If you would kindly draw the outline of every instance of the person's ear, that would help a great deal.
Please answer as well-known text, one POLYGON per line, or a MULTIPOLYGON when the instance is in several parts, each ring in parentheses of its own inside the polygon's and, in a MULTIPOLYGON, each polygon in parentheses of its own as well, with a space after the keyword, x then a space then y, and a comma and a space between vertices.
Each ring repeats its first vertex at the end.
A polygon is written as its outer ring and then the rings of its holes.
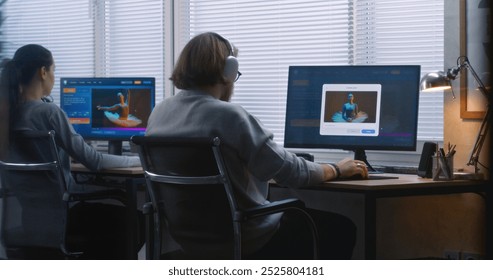
POLYGON ((39 71, 40 75, 40 78, 44 80, 45 78, 46 80, 47 74, 47 70, 45 66, 42 66, 39 71))

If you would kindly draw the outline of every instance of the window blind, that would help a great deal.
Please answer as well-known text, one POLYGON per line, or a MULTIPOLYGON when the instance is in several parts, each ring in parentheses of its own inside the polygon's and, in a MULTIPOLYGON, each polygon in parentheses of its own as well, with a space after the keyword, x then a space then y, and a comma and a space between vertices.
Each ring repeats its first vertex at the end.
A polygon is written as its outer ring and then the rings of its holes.
MULTIPOLYGON (((355 43, 354 50, 355 64, 420 64, 422 75, 434 71, 444 69, 444 6, 443 1, 429 0, 415 0, 411 1, 401 0, 381 0, 377 1, 356 1, 355 8, 355 43)), ((428 93, 420 95, 420 103, 418 125, 418 140, 443 140, 443 92, 438 93, 428 93)))
MULTIPOLYGON (((240 104, 257 117, 274 133, 276 142, 282 143, 283 138, 288 69, 289 65, 403 64, 422 64, 422 74, 437 69, 443 69, 443 1, 434 0, 424 1, 301 1, 265 1, 239 0, 235 1, 215 0, 205 1, 189 0, 180 2, 176 7, 180 18, 178 44, 180 50, 191 37, 203 32, 212 31, 217 32, 227 38, 239 48, 240 70, 243 74, 235 86, 235 94, 232 101, 240 104), (419 37, 424 33, 424 38, 419 37)), ((420 111, 418 139, 443 139, 443 100, 441 94, 420 95, 420 111)))
MULTIPOLYGON (((5 40, 5 53, 9 58, 19 46, 29 43, 42 44, 52 51, 57 64, 56 75, 57 79, 63 76, 121 76, 136 75, 156 77, 158 103, 164 94, 165 65, 164 54, 178 53, 187 41, 196 34, 207 31, 215 31, 228 38, 240 48, 240 65, 243 75, 237 83, 233 101, 241 104, 261 120, 275 135, 276 141, 282 143, 283 136, 288 66, 293 65, 399 64, 421 64, 423 73, 443 69, 443 0, 420 0, 410 1, 400 0, 358 1, 354 0, 308 1, 280 0, 276 1, 246 0, 212 0, 204 1, 194 0, 174 1, 172 6, 167 2, 152 0, 131 1, 127 0, 116 1, 102 0, 72 1, 69 6, 65 0, 8 0, 3 7, 7 17, 2 27, 5 40), (173 14, 169 10, 166 15, 174 15, 174 28, 164 29, 165 7, 175 9, 173 14), (164 44, 164 32, 175 30, 175 44, 164 44)), ((443 98, 441 93, 421 95, 418 139, 423 140, 441 140, 443 136, 443 98)), ((59 86, 57 82, 52 92, 57 103, 59 98, 59 86)))
POLYGON ((348 27, 348 1, 233 1, 195 1, 191 0, 188 7, 181 8, 181 18, 188 18, 189 23, 181 25, 180 38, 181 48, 194 35, 208 31, 215 31, 227 38, 239 48, 240 70, 243 74, 235 85, 235 93, 231 101, 240 104, 257 117, 274 133, 276 141, 282 142, 284 137, 284 125, 288 69, 290 65, 347 64, 349 40, 348 27))
POLYGON ((93 76, 95 72, 94 59, 94 32, 93 11, 89 1, 73 1, 69 3, 64 0, 32 0, 28 1, 10 0, 3 4, 5 20, 2 26, 5 40, 5 57, 12 58, 15 50, 24 45, 33 43, 42 45, 50 50, 54 56, 56 68, 55 75, 55 85, 51 93, 55 102, 59 105, 59 78, 63 76, 93 76))
POLYGON ((105 77, 116 76, 120 77, 129 76, 156 77, 156 103, 163 99, 164 93, 164 26, 163 22, 164 18, 164 1, 128 0, 112 1, 106 0, 103 8, 104 17, 100 17, 102 31, 101 38, 99 38, 102 52, 98 57, 101 66, 100 75, 105 77))
POLYGON ((25 44, 32 43, 41 44, 52 51, 56 65, 56 82, 52 92, 55 102, 59 104, 59 77, 78 76, 86 77, 96 76, 100 77, 119 76, 147 76, 156 78, 156 102, 160 101, 164 94, 164 6, 163 1, 152 0, 126 1, 93 0, 79 1, 53 0, 32 0, 28 1, 14 0, 9 0, 4 5, 6 20, 2 26, 5 39, 5 53, 6 57, 12 57, 16 49, 25 44))

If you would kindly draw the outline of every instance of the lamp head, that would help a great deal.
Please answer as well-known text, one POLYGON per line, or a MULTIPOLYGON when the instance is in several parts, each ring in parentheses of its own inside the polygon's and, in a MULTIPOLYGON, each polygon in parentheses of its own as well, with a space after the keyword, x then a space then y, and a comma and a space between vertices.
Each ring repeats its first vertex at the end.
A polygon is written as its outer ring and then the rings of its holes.
POLYGON ((427 92, 442 90, 451 88, 450 80, 448 73, 450 70, 447 73, 447 74, 443 71, 433 72, 429 73, 424 76, 423 77, 420 82, 420 91, 427 92))
MULTIPOLYGON (((463 66, 459 63, 458 66, 453 68, 448 69, 446 73, 444 71, 432 72, 427 74, 421 79, 420 84, 420 91, 425 92, 429 92, 450 89, 452 89, 451 80, 455 80, 460 73, 463 66)), ((455 95, 452 90, 452 96, 455 100, 455 95)))

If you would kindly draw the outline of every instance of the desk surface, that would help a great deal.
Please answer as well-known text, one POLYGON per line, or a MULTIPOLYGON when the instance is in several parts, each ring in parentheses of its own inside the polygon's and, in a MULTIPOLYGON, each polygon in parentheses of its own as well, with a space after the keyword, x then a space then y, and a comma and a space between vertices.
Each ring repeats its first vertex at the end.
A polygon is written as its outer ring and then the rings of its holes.
MULTIPOLYGON (((398 178, 384 179, 358 180, 339 180, 329 181, 313 186, 305 187, 304 189, 359 193, 386 194, 393 195, 393 193, 398 193, 401 195, 408 195, 412 193, 429 192, 433 193, 454 192, 480 191, 484 190, 486 181, 479 180, 475 181, 471 180, 452 180, 434 181, 429 178, 423 178, 413 174, 387 174, 389 176, 398 178)), ((384 177, 386 174, 382 174, 384 177)))
POLYGON ((418 187, 421 186, 429 186, 431 185, 436 186, 447 185, 445 186, 454 185, 470 185, 475 183, 480 184, 485 182, 480 180, 476 181, 459 179, 460 180, 443 180, 435 181, 430 178, 423 178, 417 175, 413 174, 385 174, 385 173, 381 175, 384 176, 388 175, 393 178, 385 179, 355 180, 338 180, 330 181, 320 184, 321 187, 325 185, 332 187, 340 187, 351 186, 351 188, 359 188, 366 189, 370 188, 375 189, 385 189, 390 187, 395 188, 414 186, 418 187))
POLYGON ((79 163, 72 163, 71 166, 71 172, 90 173, 112 174, 129 175, 140 175, 144 174, 142 167, 134 167, 120 168, 104 169, 97 172, 94 172, 90 170, 83 165, 79 163))

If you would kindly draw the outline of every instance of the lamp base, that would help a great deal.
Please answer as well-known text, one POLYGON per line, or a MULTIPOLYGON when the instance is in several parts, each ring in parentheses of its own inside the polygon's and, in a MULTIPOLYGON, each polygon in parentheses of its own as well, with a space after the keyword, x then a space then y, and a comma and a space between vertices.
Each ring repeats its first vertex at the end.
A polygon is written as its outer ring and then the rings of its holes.
POLYGON ((482 173, 478 173, 460 172, 454 172, 453 177, 454 180, 484 180, 485 178, 484 174, 482 173))

